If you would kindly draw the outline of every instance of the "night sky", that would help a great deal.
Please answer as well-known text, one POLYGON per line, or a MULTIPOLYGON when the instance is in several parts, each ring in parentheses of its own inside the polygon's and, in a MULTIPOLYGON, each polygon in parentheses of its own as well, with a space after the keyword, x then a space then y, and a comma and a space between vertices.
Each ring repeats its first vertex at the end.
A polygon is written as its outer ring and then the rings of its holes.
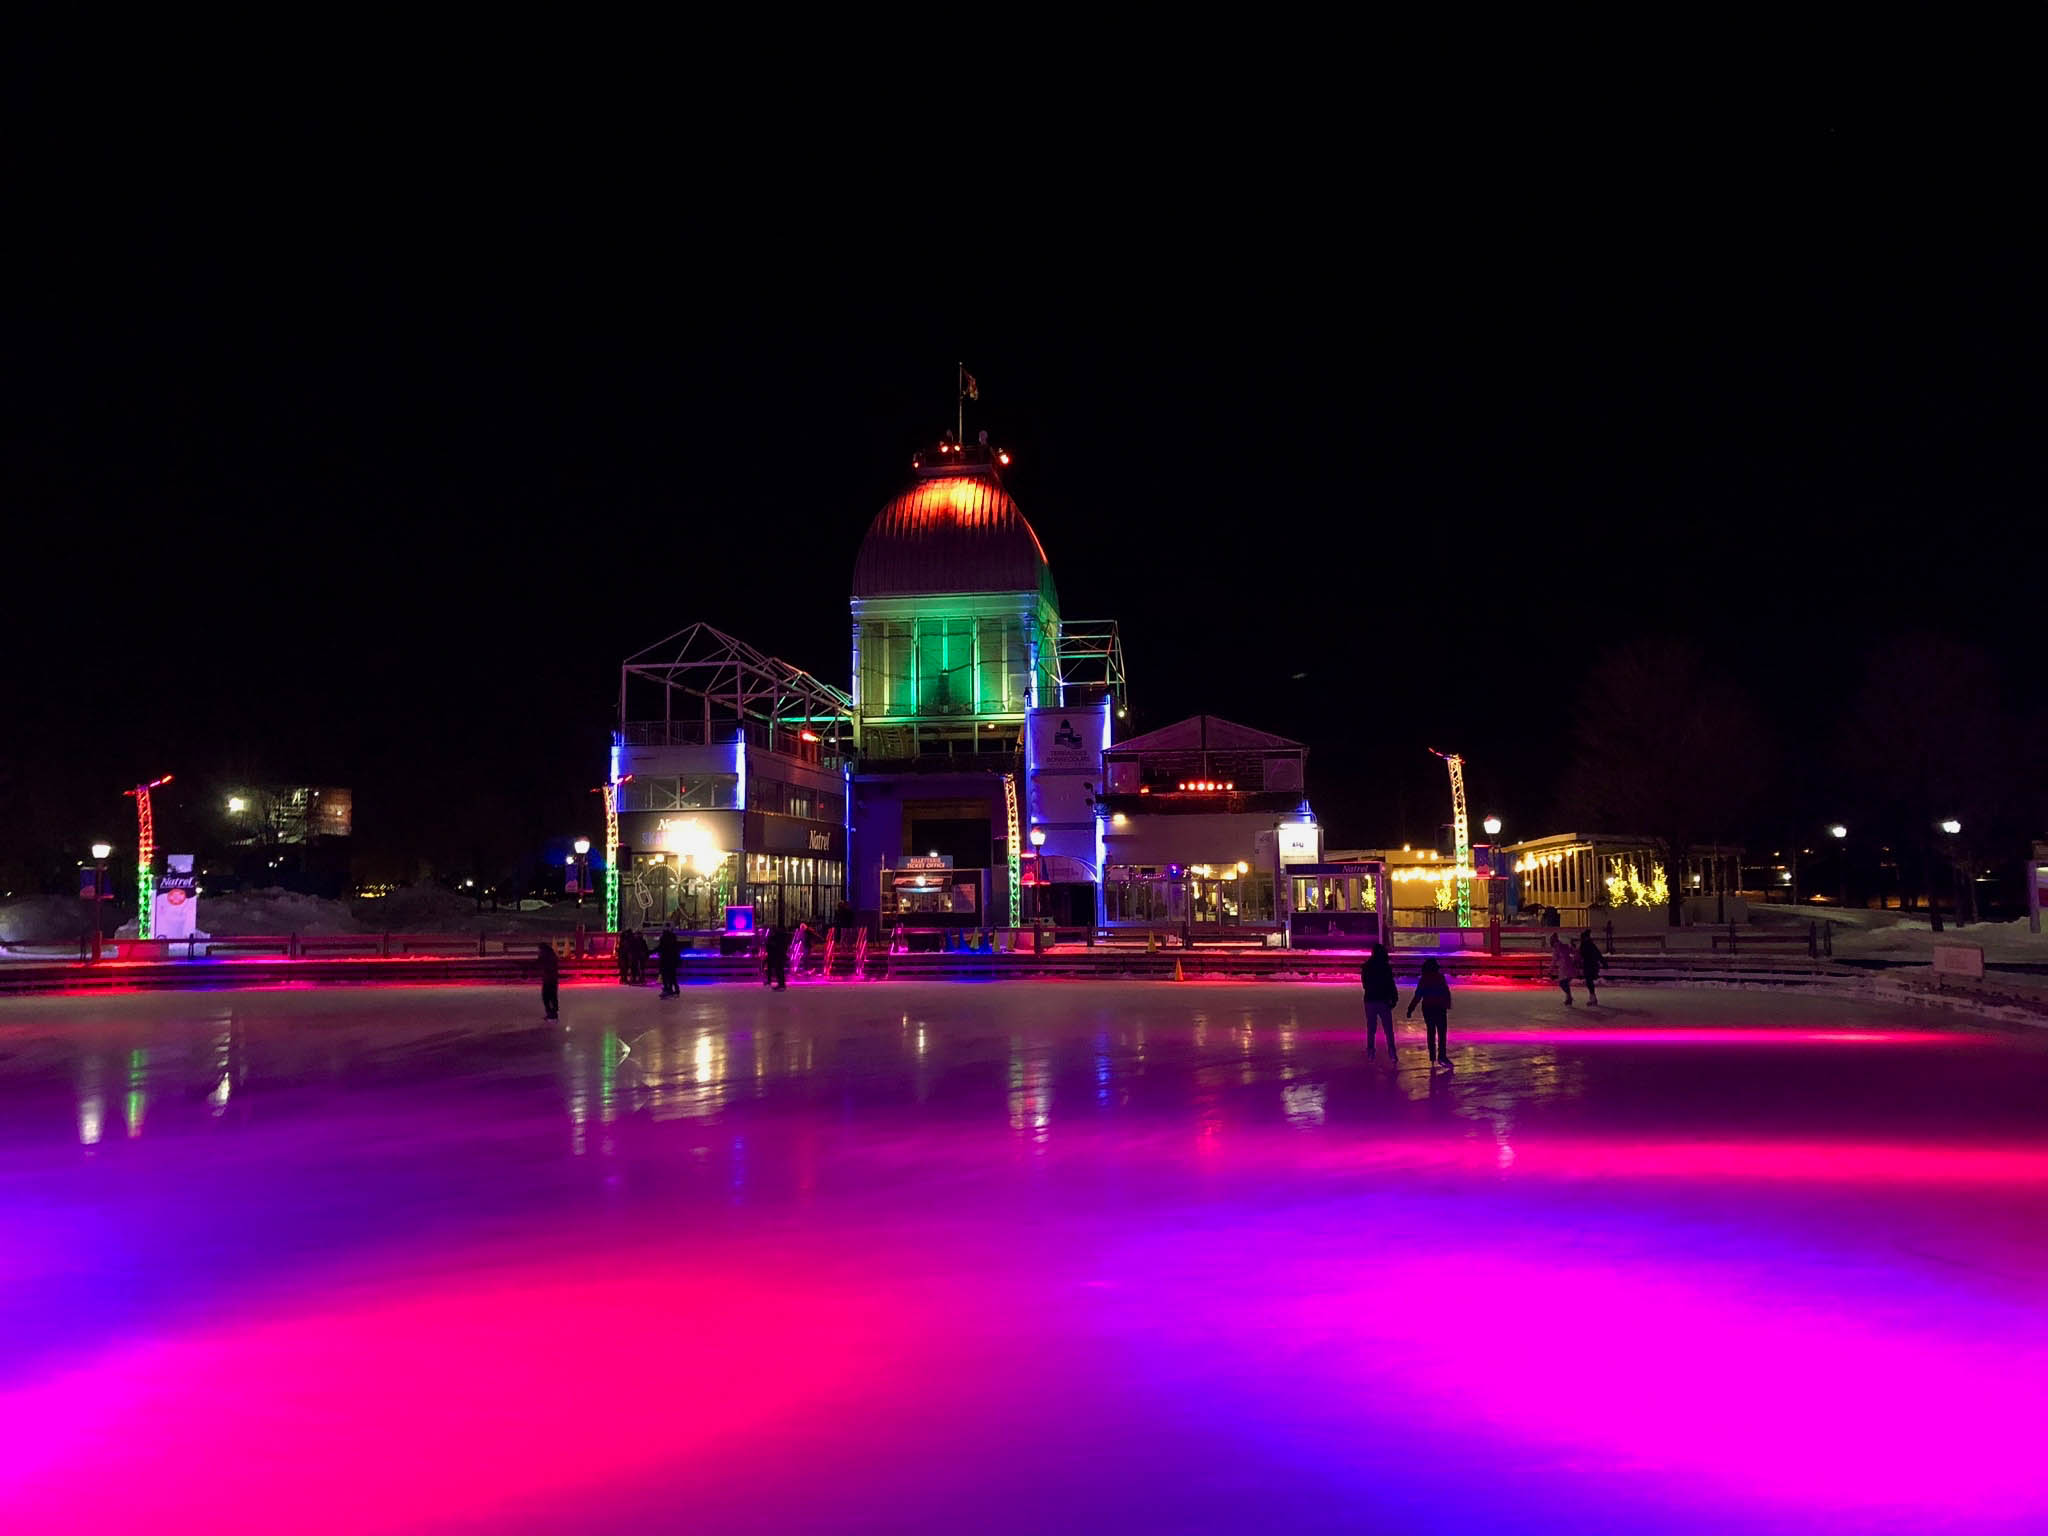
POLYGON ((276 195, 157 186, 42 240, 9 296, 0 468, 10 554, 0 852, 31 871, 69 862, 93 835, 133 833, 122 785, 175 771, 163 843, 236 781, 351 785, 361 854, 386 865, 503 863, 554 837, 593 832, 620 658, 702 618, 845 686, 849 571, 865 525, 952 416, 956 359, 982 384, 968 421, 1018 456, 1009 482, 1046 546, 1068 616, 1122 621, 1136 730, 1203 710, 1308 741, 1312 794, 1337 846, 1430 839, 1448 812, 1436 745, 1467 754, 1475 803, 1524 836, 1552 830, 1582 674, 1608 645, 1644 633, 1703 642, 1757 698, 1780 739, 1783 815, 1826 814, 1810 768, 1874 641, 1930 629, 1991 651, 2020 713, 2042 713, 2040 258, 2005 205, 1927 192, 1930 167, 1817 128, 1768 146, 1593 164, 1536 156, 1271 184, 1235 169, 952 194, 879 174, 779 200, 736 183, 667 185, 644 215, 516 196, 503 170, 475 197, 439 197, 432 167, 395 168, 388 186, 314 162, 276 195))

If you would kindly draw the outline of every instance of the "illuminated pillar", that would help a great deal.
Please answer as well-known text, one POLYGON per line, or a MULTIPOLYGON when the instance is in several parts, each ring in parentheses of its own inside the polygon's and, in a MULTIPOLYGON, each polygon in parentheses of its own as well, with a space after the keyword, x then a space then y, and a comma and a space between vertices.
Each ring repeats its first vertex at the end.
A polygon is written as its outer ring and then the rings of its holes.
POLYGON ((136 799, 138 819, 138 938, 147 939, 153 935, 153 872, 154 838, 151 790, 171 781, 172 774, 154 780, 123 792, 136 799))
POLYGON ((605 908, 606 931, 616 933, 618 929, 620 882, 618 869, 619 829, 617 806, 617 780, 603 787, 605 818, 605 851, 606 873, 605 908))
POLYGON ((1007 823, 1007 869, 1009 908, 1008 921, 1012 929, 1020 925, 1021 911, 1021 832, 1017 780, 1015 773, 1006 773, 1004 777, 1007 823))
MULTIPOLYGON (((1446 763, 1450 776, 1453 800, 1454 857, 1456 866, 1461 869, 1469 868, 1470 854, 1469 829, 1462 758, 1459 754, 1436 752, 1446 763)), ((1458 924, 1461 929, 1471 926, 1471 882, 1468 876, 1457 879, 1456 902, 1458 924)))

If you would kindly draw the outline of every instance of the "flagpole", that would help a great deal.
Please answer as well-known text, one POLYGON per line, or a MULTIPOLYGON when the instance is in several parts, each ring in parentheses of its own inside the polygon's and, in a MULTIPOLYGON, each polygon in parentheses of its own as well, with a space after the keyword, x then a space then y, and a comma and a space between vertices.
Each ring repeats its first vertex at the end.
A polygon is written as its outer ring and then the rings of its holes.
POLYGON ((956 363, 956 444, 964 445, 964 410, 965 386, 964 359, 956 363))

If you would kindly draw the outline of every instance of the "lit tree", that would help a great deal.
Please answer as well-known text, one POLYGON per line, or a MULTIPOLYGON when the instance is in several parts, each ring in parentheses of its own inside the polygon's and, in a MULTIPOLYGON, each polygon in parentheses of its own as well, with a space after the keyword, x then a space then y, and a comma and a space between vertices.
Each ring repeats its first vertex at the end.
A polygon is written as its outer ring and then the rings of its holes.
POLYGON ((1755 712, 1745 694, 1712 668, 1699 648, 1677 642, 1641 639, 1607 656, 1588 674, 1575 724, 1574 771, 1564 801, 1597 832, 1645 836, 1661 854, 1668 875, 1662 893, 1671 926, 1682 924, 1686 862, 1695 849, 1728 840, 1755 808, 1767 771, 1767 746, 1755 712))

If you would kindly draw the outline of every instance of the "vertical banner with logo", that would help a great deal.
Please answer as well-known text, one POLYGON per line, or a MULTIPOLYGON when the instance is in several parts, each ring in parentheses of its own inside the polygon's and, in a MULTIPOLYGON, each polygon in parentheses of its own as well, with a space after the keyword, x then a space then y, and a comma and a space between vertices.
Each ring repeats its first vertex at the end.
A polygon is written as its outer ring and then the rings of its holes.
POLYGON ((1102 789, 1102 753, 1107 737, 1109 703, 1098 702, 1073 708, 1042 708, 1029 711, 1027 825, 1042 828, 1046 840, 1034 851, 1066 861, 1072 860, 1096 871, 1096 797, 1102 789))
POLYGON ((152 937, 168 939, 187 939, 196 935, 197 891, 194 856, 189 854, 170 854, 165 857, 165 871, 156 881, 152 937))

